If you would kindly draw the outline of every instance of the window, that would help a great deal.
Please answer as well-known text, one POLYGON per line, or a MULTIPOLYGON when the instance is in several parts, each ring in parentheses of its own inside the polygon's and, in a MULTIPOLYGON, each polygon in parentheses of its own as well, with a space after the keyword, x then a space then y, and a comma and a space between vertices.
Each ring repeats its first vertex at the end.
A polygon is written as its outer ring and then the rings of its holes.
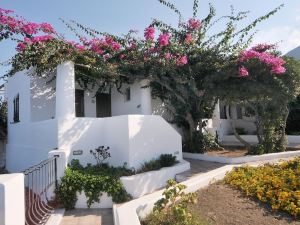
POLYGON ((125 102, 127 102, 131 100, 131 96, 130 87, 129 87, 127 88, 126 89, 124 94, 125 100, 125 102))
POLYGON ((85 116, 84 111, 85 111, 84 108, 84 90, 82 90, 76 89, 75 92, 75 105, 76 113, 76 117, 83 117, 85 116))
POLYGON ((20 122, 19 117, 19 94, 14 98, 13 103, 14 107, 13 122, 15 123, 20 122))
POLYGON ((226 112, 226 105, 222 104, 219 105, 220 109, 220 119, 227 119, 226 112))

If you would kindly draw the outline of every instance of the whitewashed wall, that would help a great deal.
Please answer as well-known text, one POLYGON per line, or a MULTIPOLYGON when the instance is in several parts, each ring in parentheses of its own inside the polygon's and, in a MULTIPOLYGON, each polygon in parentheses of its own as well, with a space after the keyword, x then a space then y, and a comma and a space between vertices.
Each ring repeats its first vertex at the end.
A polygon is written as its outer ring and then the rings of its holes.
POLYGON ((113 165, 117 166, 121 166, 125 163, 130 167, 139 168, 142 163, 151 159, 159 157, 162 154, 172 154, 177 156, 178 160, 182 160, 181 136, 164 120, 159 116, 128 115, 106 118, 78 118, 71 120, 59 120, 58 148, 61 149, 71 150, 71 156, 72 151, 83 150, 83 155, 73 156, 69 158, 79 159, 83 164, 90 163, 96 163, 89 151, 90 150, 102 145, 110 147, 111 157, 108 162, 113 165))
POLYGON ((52 76, 44 77, 36 77, 36 76, 30 78, 30 88, 31 96, 30 100, 31 110, 31 121, 35 122, 36 121, 48 120, 54 118, 55 116, 55 99, 56 101, 55 90, 56 83, 55 78, 52 82, 51 80, 52 76))

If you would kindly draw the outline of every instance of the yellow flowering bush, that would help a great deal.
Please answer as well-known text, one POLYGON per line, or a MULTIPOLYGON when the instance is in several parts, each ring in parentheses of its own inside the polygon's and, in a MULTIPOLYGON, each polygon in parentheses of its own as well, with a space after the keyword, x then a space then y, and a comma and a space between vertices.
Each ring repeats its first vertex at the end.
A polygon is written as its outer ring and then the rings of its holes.
POLYGON ((224 181, 227 184, 243 191, 246 195, 256 197, 261 201, 270 204, 273 210, 282 210, 296 217, 300 215, 300 158, 295 158, 295 159, 277 164, 267 164, 263 166, 255 167, 248 167, 250 166, 236 168, 231 172, 227 174, 224 181))

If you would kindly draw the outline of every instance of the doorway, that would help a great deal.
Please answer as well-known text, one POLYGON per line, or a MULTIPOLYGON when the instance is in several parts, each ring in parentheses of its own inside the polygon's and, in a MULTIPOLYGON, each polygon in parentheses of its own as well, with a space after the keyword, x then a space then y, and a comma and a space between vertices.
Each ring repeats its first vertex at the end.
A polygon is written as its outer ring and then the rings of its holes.
POLYGON ((96 113, 97 117, 111 117, 111 94, 109 93, 98 93, 96 96, 96 113))

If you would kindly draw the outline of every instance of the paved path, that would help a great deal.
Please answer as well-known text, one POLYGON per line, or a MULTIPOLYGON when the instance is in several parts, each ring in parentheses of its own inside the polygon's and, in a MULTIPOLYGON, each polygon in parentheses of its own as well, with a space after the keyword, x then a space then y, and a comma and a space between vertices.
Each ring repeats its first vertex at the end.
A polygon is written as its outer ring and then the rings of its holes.
POLYGON ((113 225, 113 219, 112 210, 110 209, 76 209, 72 210, 66 211, 60 225, 113 225))
POLYGON ((176 175, 176 180, 179 182, 181 182, 191 178, 192 177, 199 174, 205 173, 210 171, 221 167, 227 165, 225 164, 214 162, 205 161, 192 159, 183 159, 185 160, 189 162, 190 162, 191 169, 188 171, 176 175))

